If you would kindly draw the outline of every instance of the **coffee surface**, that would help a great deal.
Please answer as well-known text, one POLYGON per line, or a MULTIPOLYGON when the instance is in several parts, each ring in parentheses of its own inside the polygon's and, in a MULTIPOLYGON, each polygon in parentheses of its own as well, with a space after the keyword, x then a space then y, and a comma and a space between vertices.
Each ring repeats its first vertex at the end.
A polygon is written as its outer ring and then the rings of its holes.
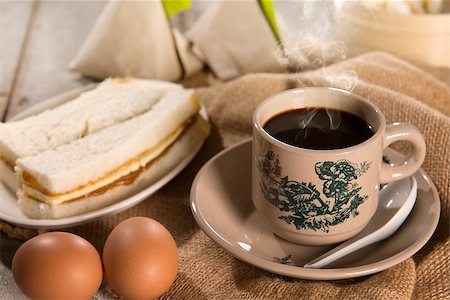
POLYGON ((275 138, 287 144, 301 148, 323 150, 340 149, 356 145, 361 143, 373 136, 374 132, 370 124, 360 117, 348 112, 327 108, 304 108, 286 111, 274 116, 265 123, 263 127, 265 131, 275 138))

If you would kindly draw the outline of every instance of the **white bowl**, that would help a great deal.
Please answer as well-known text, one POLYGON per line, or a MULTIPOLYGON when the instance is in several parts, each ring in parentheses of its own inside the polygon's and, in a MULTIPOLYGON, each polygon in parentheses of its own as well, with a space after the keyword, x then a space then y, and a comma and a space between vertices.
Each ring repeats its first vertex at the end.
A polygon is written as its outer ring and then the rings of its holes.
POLYGON ((336 25, 336 33, 337 39, 346 43, 351 51, 356 52, 372 50, 381 50, 389 52, 403 58, 436 67, 450 67, 450 14, 410 14, 410 15, 395 13, 379 10, 369 10, 366 8, 347 5, 343 5, 338 15, 338 21, 336 25))

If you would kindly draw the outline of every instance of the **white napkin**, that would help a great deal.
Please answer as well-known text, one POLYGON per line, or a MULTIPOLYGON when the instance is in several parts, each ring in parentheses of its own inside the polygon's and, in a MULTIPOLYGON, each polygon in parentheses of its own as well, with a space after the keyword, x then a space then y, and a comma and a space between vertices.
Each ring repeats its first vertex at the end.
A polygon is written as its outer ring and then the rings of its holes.
POLYGON ((223 0, 210 2, 201 16, 186 32, 186 37, 202 51, 209 66, 219 79, 226 80, 249 72, 266 72, 283 70, 276 57, 277 47, 277 41, 257 1, 232 1, 223 0))
POLYGON ((100 79, 112 76, 129 76, 176 81, 182 77, 182 67, 176 50, 174 36, 162 5, 160 1, 110 1, 106 5, 99 18, 74 59, 69 66, 72 70, 77 71, 85 75, 100 79))
POLYGON ((189 77, 202 69, 206 63, 220 80, 226 80, 246 73, 264 71, 268 72, 285 70, 276 60, 277 41, 259 5, 257 0, 233 1, 193 1, 192 10, 182 11, 183 15, 191 13, 192 21, 187 28, 177 28, 167 16, 161 1, 121 1, 113 0, 108 3, 71 64, 70 69, 95 78, 102 79, 112 76, 128 76, 176 81, 184 77, 189 77))
POLYGON ((205 59, 201 51, 188 41, 185 37, 177 28, 173 28, 173 35, 175 40, 177 51, 183 67, 184 73, 184 77, 189 77, 200 71, 204 67, 205 63, 205 59))

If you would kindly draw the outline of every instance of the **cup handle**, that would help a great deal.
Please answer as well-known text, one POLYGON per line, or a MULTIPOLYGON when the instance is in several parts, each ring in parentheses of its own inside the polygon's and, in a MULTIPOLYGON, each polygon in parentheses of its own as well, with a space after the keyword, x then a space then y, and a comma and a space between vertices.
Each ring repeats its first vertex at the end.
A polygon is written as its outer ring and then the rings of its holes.
POLYGON ((380 183, 386 183, 404 178, 410 176, 418 170, 424 161, 426 150, 425 139, 416 127, 407 123, 395 123, 386 126, 386 128, 383 145, 383 149, 385 149, 391 144, 397 141, 403 140, 411 143, 413 147, 413 150, 410 157, 399 163, 395 166, 388 165, 383 163, 381 167, 380 178, 380 183))

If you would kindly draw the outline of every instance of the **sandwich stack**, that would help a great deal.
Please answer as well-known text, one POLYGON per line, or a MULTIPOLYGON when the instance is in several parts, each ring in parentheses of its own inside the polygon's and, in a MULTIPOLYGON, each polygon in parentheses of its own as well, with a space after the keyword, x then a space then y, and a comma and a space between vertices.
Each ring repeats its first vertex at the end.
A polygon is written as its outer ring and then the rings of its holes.
POLYGON ((19 207, 24 214, 32 218, 61 218, 80 214, 98 209, 121 200, 143 189, 165 175, 193 151, 197 150, 209 134, 210 124, 199 114, 200 106, 193 90, 186 90, 179 85, 158 81, 123 78, 107 79, 95 89, 65 104, 32 117, 16 122, 0 124, 0 179, 13 189, 17 189, 19 207))

